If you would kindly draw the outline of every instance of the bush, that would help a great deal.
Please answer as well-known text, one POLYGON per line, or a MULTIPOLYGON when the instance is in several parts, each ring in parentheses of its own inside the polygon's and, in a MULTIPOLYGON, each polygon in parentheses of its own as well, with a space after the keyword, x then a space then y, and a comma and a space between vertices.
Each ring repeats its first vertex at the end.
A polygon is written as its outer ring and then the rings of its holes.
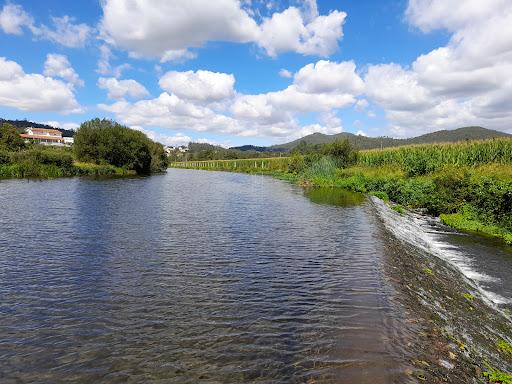
POLYGON ((0 150, 0 164, 6 164, 10 163, 10 156, 9 152, 8 152, 4 150, 0 150))
POLYGON ((10 162, 15 163, 28 163, 49 165, 53 165, 62 168, 66 168, 68 169, 73 167, 73 159, 72 155, 68 150, 48 147, 35 147, 35 148, 25 151, 11 153, 10 162))
POLYGON ((357 162, 357 152, 349 142, 347 138, 343 140, 337 140, 331 143, 324 145, 322 152, 324 155, 329 156, 334 159, 338 167, 344 168, 354 164, 357 162))

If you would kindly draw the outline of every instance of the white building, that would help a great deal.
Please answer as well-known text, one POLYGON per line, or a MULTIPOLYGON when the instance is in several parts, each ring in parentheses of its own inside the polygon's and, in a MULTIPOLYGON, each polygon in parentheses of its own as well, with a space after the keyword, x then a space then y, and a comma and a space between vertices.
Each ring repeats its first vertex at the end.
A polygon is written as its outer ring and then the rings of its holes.
POLYGON ((27 127, 24 133, 19 135, 27 141, 31 141, 36 142, 40 144, 46 145, 61 146, 71 146, 75 140, 71 137, 62 137, 62 132, 56 129, 37 128, 31 127, 27 127))

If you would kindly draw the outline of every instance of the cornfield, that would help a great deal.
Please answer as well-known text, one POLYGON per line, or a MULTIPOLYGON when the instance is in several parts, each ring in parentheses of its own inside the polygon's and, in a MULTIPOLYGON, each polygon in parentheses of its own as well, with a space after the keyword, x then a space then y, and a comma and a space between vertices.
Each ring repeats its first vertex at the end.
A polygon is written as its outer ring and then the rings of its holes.
POLYGON ((290 163, 291 158, 287 157, 275 157, 271 158, 245 159, 221 160, 193 161, 179 162, 172 163, 170 167, 183 168, 203 169, 208 170, 233 171, 244 172, 260 172, 283 171, 287 171, 290 163))
POLYGON ((450 144, 436 144, 409 146, 379 150, 370 150, 360 152, 358 158, 358 164, 364 166, 395 166, 401 168, 411 175, 415 175, 424 174, 435 171, 446 165, 463 166, 475 166, 489 163, 508 164, 512 163, 512 139, 494 139, 490 140, 465 142, 450 144))

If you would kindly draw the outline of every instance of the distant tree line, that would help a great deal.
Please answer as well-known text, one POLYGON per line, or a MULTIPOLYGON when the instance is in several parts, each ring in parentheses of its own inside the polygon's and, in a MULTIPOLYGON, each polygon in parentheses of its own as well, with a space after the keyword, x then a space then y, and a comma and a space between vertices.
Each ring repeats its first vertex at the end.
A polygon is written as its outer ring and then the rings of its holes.
POLYGON ((195 161, 212 160, 235 159, 261 158, 276 157, 282 156, 282 152, 261 152, 250 150, 245 151, 236 149, 226 148, 206 143, 202 143, 190 142, 188 145, 188 151, 183 153, 177 149, 171 152, 169 159, 171 161, 195 161))

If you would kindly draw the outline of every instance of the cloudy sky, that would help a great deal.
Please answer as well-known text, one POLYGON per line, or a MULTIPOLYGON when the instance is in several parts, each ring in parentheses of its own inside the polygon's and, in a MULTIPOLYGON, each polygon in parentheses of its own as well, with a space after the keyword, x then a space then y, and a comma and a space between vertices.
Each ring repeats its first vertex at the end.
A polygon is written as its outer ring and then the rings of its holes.
POLYGON ((345 131, 369 135, 413 136, 436 130, 476 125, 512 132, 512 1, 508 0, 241 0, 198 0, 0 1, 0 118, 24 118, 72 129, 91 117, 107 117, 146 132, 152 137, 166 144, 184 144, 191 140, 231 145, 248 144, 264 145, 284 142, 313 132, 334 133, 345 131))

